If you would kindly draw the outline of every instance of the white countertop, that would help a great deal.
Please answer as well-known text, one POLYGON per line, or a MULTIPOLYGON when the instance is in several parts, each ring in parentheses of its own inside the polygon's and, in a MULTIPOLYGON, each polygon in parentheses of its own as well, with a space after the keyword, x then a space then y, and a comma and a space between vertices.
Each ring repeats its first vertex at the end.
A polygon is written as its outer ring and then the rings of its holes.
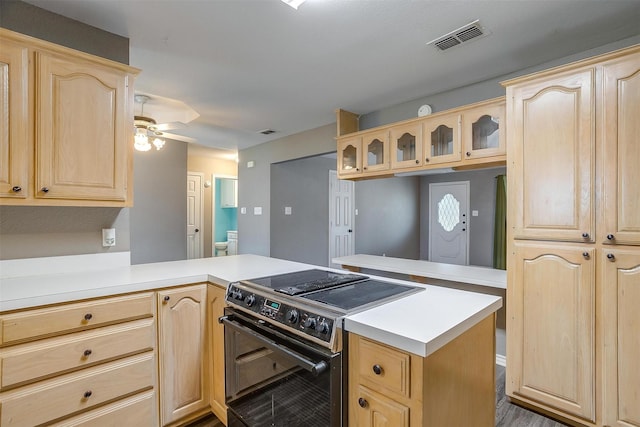
POLYGON ((506 289, 506 271, 485 267, 458 265, 432 262, 421 260, 416 260, 372 255, 358 254, 356 255, 333 258, 332 263, 343 265, 417 276, 484 286, 497 288, 506 289))
MULTIPOLYGON (((0 279, 0 312, 85 299, 208 281, 225 287, 231 281, 323 267, 254 255, 239 255, 192 260, 156 263, 69 273, 41 274, 0 279)), ((345 329, 421 356, 429 355, 501 307, 503 302, 500 297, 384 278, 379 279, 422 287, 425 291, 345 317, 345 329)))

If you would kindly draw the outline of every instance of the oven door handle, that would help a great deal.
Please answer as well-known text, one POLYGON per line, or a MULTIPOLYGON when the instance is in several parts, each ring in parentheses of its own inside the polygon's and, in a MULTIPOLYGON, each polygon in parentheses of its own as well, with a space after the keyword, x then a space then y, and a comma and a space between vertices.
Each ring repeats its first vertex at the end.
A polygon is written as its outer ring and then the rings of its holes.
POLYGON ((279 344, 272 340, 230 319, 231 316, 223 316, 218 319, 221 324, 223 324, 237 330, 242 333, 247 334, 259 341, 267 347, 274 351, 283 353, 297 361, 304 369, 310 372, 315 376, 318 376, 327 369, 328 365, 326 361, 315 362, 281 344, 279 344))

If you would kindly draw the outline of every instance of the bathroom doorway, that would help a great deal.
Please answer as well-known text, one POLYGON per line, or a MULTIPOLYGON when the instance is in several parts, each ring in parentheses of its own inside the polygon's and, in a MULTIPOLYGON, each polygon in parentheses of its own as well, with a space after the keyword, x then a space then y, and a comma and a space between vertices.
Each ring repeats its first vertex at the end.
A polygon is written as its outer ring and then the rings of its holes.
POLYGON ((212 204, 212 256, 224 256, 237 254, 237 208, 238 186, 237 176, 221 175, 212 174, 212 187, 213 191, 212 204))

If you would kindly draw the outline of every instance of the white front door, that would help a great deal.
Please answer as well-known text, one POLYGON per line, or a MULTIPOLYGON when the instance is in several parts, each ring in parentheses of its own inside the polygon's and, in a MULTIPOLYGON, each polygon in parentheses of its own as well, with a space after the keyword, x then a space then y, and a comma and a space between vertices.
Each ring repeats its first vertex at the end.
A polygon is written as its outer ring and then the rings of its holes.
POLYGON ((336 171, 331 170, 329 173, 330 184, 329 203, 329 261, 328 265, 339 269, 341 265, 334 265, 331 261, 333 258, 342 256, 353 255, 355 250, 354 241, 355 240, 354 225, 355 212, 354 207, 354 182, 347 180, 338 180, 336 171))
POLYGON ((468 243, 469 223, 468 216, 469 194, 469 181, 464 182, 442 183, 434 183, 429 185, 429 203, 430 207, 429 222, 429 261, 464 265, 468 265, 468 243))
POLYGON ((203 186, 202 188, 203 174, 190 172, 189 171, 187 179, 187 259, 201 258, 203 251, 202 224, 203 213, 202 198, 203 186))

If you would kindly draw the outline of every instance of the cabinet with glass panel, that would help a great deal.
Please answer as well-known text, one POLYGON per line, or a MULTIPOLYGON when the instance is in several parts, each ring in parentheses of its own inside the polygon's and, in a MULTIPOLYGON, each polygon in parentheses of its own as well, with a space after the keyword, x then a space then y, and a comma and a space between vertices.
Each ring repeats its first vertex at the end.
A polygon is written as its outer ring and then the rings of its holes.
POLYGON ((391 169, 413 168, 423 165, 422 154, 422 126, 421 122, 410 122, 400 125, 395 125, 390 128, 391 146, 391 169))
POLYGON ((389 155, 389 132, 387 128, 373 132, 365 133, 360 136, 348 138, 339 142, 338 159, 338 163, 341 176, 360 174, 364 174, 388 170, 390 166, 389 155))
POLYGON ((464 159, 466 163, 472 163, 477 159, 507 154, 506 153, 505 137, 506 131, 503 120, 505 116, 505 103, 504 99, 493 100, 490 104, 479 105, 464 111, 462 119, 462 124, 464 144, 464 159))
POLYGON ((425 153, 425 166, 456 161, 461 160, 460 135, 460 130, 461 116, 458 114, 442 115, 428 119, 423 122, 423 126, 425 153))

